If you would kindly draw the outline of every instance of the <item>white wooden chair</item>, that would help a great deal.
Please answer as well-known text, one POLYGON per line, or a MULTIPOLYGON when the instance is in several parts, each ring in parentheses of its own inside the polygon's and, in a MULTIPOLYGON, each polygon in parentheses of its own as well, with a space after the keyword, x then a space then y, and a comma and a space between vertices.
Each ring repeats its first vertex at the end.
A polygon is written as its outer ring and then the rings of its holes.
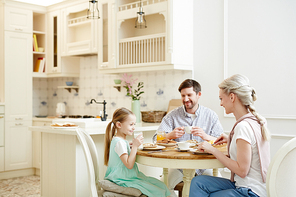
POLYGON ((273 158, 268 169, 266 186, 267 188, 267 193, 269 197, 285 197, 296 196, 296 137, 284 144, 277 152, 273 158))
MULTIPOLYGON (((99 182, 99 168, 98 155, 96 147, 94 142, 89 134, 83 130, 79 128, 76 129, 77 137, 82 146, 83 151, 85 155, 88 173, 88 175, 90 186, 90 196, 92 197, 111 196, 118 197, 131 196, 129 195, 121 194, 120 191, 137 190, 138 189, 132 188, 124 188, 120 186, 116 186, 116 193, 111 191, 105 191, 101 189, 99 182), (105 193, 106 195, 103 194, 105 193)), ((135 193, 140 193, 141 197, 146 197, 145 195, 141 194, 140 190, 139 190, 135 193)), ((111 182, 110 181, 111 186, 117 185, 111 182)))

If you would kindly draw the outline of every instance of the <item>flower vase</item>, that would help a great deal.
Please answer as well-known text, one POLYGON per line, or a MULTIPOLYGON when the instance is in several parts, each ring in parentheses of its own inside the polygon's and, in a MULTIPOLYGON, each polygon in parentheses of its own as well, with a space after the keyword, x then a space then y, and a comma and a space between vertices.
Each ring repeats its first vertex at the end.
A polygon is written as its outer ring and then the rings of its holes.
POLYGON ((136 118, 136 123, 140 123, 141 122, 141 118, 140 105, 140 100, 132 100, 131 107, 131 111, 135 114, 136 118))

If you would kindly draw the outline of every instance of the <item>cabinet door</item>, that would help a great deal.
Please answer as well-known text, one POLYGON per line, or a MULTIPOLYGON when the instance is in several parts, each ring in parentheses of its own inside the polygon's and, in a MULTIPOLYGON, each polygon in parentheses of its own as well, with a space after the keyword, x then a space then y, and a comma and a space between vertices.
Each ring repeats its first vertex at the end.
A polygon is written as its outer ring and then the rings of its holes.
POLYGON ((4 159, 5 161, 4 154, 4 147, 0 147, 0 172, 3 171, 4 171, 4 159))
POLYGON ((101 19, 99 21, 99 27, 98 29, 99 33, 99 37, 98 41, 99 45, 98 56, 98 68, 101 69, 105 69, 114 68, 115 66, 115 53, 116 55, 115 46, 115 37, 116 39, 114 28, 115 30, 114 24, 114 20, 115 10, 114 1, 105 1, 107 2, 102 2, 100 5, 101 14, 100 15, 101 19))
POLYGON ((22 32, 31 33, 33 28, 32 27, 32 11, 28 10, 11 7, 6 6, 5 9, 5 14, 4 16, 5 24, 4 26, 5 30, 12 31, 22 32))
POLYGON ((65 38, 62 42, 66 42, 66 55, 75 55, 92 54, 96 54, 98 50, 98 33, 97 29, 98 25, 98 20, 88 19, 86 15, 89 6, 87 2, 68 7, 65 11, 61 11, 64 15, 64 19, 66 23, 64 31, 64 38, 65 38))
POLYGON ((58 10, 59 11, 54 11, 47 14, 47 58, 47 73, 61 73, 61 69, 60 46, 59 47, 60 39, 60 22, 61 20, 60 15, 60 11, 58 10))
POLYGON ((40 169, 41 163, 41 133, 39 132, 32 132, 33 146, 33 167, 36 168, 40 169))
MULTIPOLYGON (((40 169, 41 165, 41 132, 38 132, 34 131, 33 133, 32 131, 33 147, 33 167, 36 168, 40 169)), ((52 122, 50 121, 33 121, 33 126, 50 126, 52 122)))
POLYGON ((31 168, 32 166, 32 132, 28 130, 28 127, 31 126, 31 121, 14 121, 12 122, 6 122, 5 127, 5 171, 20 169, 27 168, 31 168))
POLYGON ((5 57, 4 63, 5 67, 5 94, 6 108, 5 112, 7 121, 24 120, 32 120, 32 55, 32 35, 25 33, 20 33, 5 31, 5 43, 5 47, 4 51, 5 57))

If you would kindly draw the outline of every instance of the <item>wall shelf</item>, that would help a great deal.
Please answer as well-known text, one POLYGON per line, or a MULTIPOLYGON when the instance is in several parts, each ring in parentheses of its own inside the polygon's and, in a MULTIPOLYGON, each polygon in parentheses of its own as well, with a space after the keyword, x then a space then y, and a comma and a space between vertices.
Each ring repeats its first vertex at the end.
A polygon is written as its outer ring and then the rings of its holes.
POLYGON ((114 85, 113 87, 116 88, 120 93, 121 91, 121 85, 114 85))
POLYGON ((74 89, 78 94, 79 86, 58 86, 57 88, 61 89, 65 89, 69 91, 70 94, 71 92, 71 90, 74 89))

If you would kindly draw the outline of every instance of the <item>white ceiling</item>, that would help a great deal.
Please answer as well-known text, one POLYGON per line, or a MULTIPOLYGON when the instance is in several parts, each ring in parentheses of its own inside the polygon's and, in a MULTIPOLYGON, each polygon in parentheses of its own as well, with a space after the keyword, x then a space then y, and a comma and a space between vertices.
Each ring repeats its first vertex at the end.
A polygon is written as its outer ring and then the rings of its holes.
POLYGON ((52 5, 60 2, 67 1, 65 0, 13 0, 15 1, 28 3, 37 5, 46 6, 52 5))

